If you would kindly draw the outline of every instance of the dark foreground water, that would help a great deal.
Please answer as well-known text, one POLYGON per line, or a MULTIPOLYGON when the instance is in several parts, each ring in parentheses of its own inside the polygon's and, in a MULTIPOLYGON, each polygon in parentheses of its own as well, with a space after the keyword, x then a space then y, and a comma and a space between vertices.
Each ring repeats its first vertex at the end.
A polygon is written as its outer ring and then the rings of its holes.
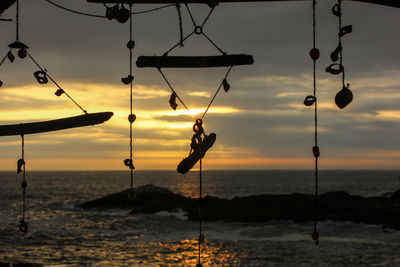
MULTIPOLYGON (((197 262, 197 249, 198 223, 189 221, 182 212, 171 213, 163 212, 151 215, 130 215, 128 210, 111 210, 105 211, 83 210, 75 208, 77 204, 129 188, 129 172, 27 172, 28 188, 27 193, 29 233, 25 234, 18 231, 18 222, 21 216, 21 177, 12 172, 0 172, 0 262, 28 262, 54 266, 195 266, 197 262)), ((261 224, 225 223, 220 222, 204 223, 205 244, 202 251, 202 266, 400 266, 400 232, 382 227, 345 222, 340 223, 327 221, 319 223, 320 246, 315 246, 311 239, 312 223, 296 223, 285 221, 275 221, 261 224)), ((313 171, 209 171, 204 174, 204 194, 227 198, 254 194, 313 193, 313 171)), ((340 190, 364 196, 377 196, 400 189, 399 171, 321 171, 320 176, 320 192, 340 190)), ((137 185, 152 183, 187 196, 198 197, 198 173, 194 172, 183 176, 171 171, 137 171, 135 175, 137 185)))

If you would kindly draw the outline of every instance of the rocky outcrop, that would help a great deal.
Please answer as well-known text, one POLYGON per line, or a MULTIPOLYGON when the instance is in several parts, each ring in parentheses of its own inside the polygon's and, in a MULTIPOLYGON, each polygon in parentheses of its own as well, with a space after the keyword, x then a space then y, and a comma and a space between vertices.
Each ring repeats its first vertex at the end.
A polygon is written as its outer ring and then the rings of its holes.
MULTIPOLYGON (((241 197, 236 197, 232 199, 223 199, 207 196, 202 199, 203 213, 203 220, 208 221, 243 222, 265 222, 271 220, 287 220, 299 222, 312 221, 314 216, 315 197, 311 195, 294 193, 285 195, 274 195, 270 194, 241 197)), ((400 229, 400 190, 388 196, 374 197, 363 197, 349 194, 345 192, 333 192, 322 194, 318 197, 318 220, 349 221, 371 224, 379 224, 393 228, 400 229)), ((134 197, 131 197, 130 190, 127 190, 79 205, 80 208, 112 209, 118 208, 125 209, 131 209, 133 214, 149 214, 161 211, 168 211, 172 212, 180 209, 186 212, 190 220, 199 220, 199 200, 190 198, 176 194, 167 189, 151 185, 146 185, 134 189, 134 197)))

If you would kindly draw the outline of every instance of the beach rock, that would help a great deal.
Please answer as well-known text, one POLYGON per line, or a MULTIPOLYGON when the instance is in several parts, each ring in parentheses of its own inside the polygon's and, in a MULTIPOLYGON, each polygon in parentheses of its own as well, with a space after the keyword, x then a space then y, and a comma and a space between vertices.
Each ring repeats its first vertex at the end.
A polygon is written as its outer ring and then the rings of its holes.
MULTIPOLYGON (((231 199, 223 199, 216 197, 207 196, 202 199, 203 213, 202 220, 207 221, 244 222, 266 222, 270 220, 288 220, 298 222, 312 221, 314 217, 315 195, 292 193, 294 194, 277 195, 269 194, 238 197, 231 199)), ((331 192, 319 195, 318 199, 317 214, 317 220, 348 221, 370 224, 380 224, 391 228, 400 229, 400 190, 387 197, 363 197, 349 194, 345 192, 331 192)), ((80 208, 113 209, 117 208, 124 209, 131 209, 131 214, 151 214, 161 211, 173 212, 180 209, 186 212, 189 220, 199 220, 199 200, 176 194, 167 189, 151 185, 146 185, 134 189, 135 198, 130 198, 130 189, 79 205, 80 208)))

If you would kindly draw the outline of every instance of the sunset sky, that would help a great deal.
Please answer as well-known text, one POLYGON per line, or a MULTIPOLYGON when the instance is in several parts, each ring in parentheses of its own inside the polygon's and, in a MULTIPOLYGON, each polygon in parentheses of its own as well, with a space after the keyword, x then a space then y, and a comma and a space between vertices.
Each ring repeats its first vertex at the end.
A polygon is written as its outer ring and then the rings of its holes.
MULTIPOLYGON (((312 1, 256 3, 223 3, 218 6, 203 29, 227 54, 253 54, 255 64, 235 67, 228 78, 231 88, 228 93, 220 92, 204 121, 206 133, 216 132, 217 141, 204 160, 204 169, 313 169, 313 107, 303 106, 304 97, 312 93, 312 61, 307 53, 312 46, 312 1)), ((20 40, 30 47, 29 51, 59 84, 89 112, 112 111, 114 115, 109 122, 100 125, 43 134, 26 135, 25 157, 29 170, 124 170, 123 159, 129 157, 129 87, 121 83, 120 79, 129 73, 129 50, 125 47, 129 37, 129 25, 105 19, 82 16, 59 9, 43 0, 20 0, 20 40)), ((322 53, 317 65, 319 112, 319 145, 321 152, 320 167, 324 169, 400 169, 400 37, 398 33, 400 22, 400 9, 349 1, 343 2, 343 25, 353 24, 353 33, 343 37, 343 60, 347 79, 354 96, 353 102, 342 111, 335 106, 334 97, 341 88, 341 77, 326 73, 325 69, 330 63, 329 55, 337 46, 337 18, 331 14, 331 8, 337 1, 325 0, 317 4, 317 46, 322 53)), ((134 165, 139 170, 175 170, 180 160, 188 155, 193 123, 192 115, 202 114, 226 72, 227 68, 199 69, 165 69, 165 73, 178 93, 191 109, 191 115, 179 105, 177 111, 171 109, 168 102, 171 91, 155 68, 138 68, 134 65, 134 113, 138 116, 134 126, 134 165)), ((13 63, 7 60, 0 68, 0 80, 4 83, 0 90, 0 125, 55 119, 83 114, 64 96, 58 97, 53 94, 57 89, 53 84, 39 85, 32 74, 39 69, 27 58, 21 59, 17 57, 13 63)), ((172 6, 155 12, 134 16, 133 33, 135 42, 134 61, 141 55, 161 55, 179 41, 179 23, 176 8, 172 6)), ((17 161, 21 154, 21 138, 17 136, 0 137, 0 170, 15 170, 17 161)), ((217 55, 218 51, 201 36, 194 36, 186 42, 184 48, 175 49, 170 55, 217 55)), ((103 4, 90 4, 83 0, 53 1, 72 9, 99 15, 106 14, 103 4)), ((0 22, 0 56, 6 56, 8 45, 15 40, 15 22, 0 22)), ((210 9, 204 5, 192 5, 193 13, 199 24, 210 9)), ((184 34, 191 33, 193 25, 186 10, 182 8, 184 34)), ((2 18, 15 18, 15 5, 3 13, 2 18)), ((151 5, 136 5, 134 12, 155 7, 151 5)))

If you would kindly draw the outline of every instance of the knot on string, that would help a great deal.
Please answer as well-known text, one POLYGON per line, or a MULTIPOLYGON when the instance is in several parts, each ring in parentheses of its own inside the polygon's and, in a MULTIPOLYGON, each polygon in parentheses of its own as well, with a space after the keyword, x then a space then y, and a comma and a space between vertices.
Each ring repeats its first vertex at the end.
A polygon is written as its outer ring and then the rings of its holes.
POLYGON ((134 166, 133 164, 133 160, 131 159, 125 159, 124 161, 124 165, 128 167, 132 170, 136 168, 134 166))
POLYGON ((318 60, 320 56, 320 52, 318 48, 312 48, 309 53, 310 56, 313 61, 314 61, 318 60))

